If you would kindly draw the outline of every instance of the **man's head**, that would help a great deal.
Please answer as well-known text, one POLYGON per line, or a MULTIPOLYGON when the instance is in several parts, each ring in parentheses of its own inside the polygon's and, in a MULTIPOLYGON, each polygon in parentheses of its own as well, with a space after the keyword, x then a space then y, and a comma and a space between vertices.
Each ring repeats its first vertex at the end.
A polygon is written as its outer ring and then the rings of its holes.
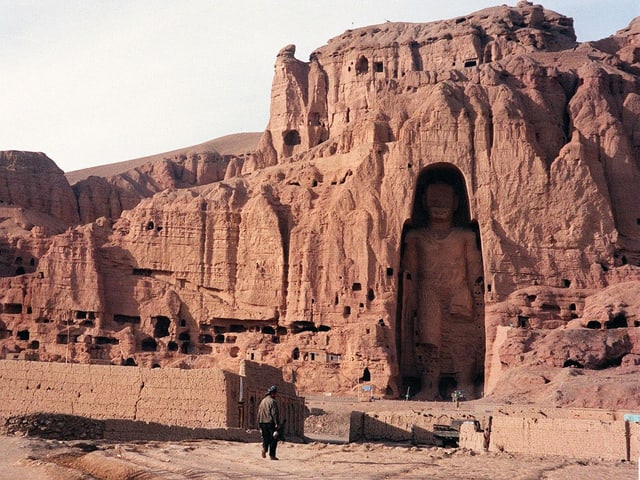
POLYGON ((275 396, 275 395, 277 392, 277 386, 273 385, 274 386, 269 387, 266 393, 268 395, 275 396))

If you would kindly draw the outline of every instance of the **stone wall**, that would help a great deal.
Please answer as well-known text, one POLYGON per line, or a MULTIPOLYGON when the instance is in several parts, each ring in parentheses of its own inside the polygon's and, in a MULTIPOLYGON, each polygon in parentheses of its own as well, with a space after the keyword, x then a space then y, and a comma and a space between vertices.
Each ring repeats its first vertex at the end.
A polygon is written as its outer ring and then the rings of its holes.
POLYGON ((434 425, 450 425, 453 419, 467 419, 471 421, 478 419, 470 413, 462 413, 446 412, 442 410, 431 411, 423 410, 410 412, 402 411, 351 412, 349 441, 377 441, 382 440, 401 441, 408 441, 415 443, 435 445, 436 440, 433 434, 434 425))
MULTIPOLYGON (((229 427, 242 428, 257 428, 256 424, 247 424, 246 419, 256 415, 247 410, 251 404, 243 406, 240 393, 242 388, 245 397, 261 398, 269 384, 277 384, 282 394, 280 398, 281 410, 288 420, 288 433, 302 437, 304 421, 304 399, 298 398, 293 387, 283 382, 277 369, 248 362, 243 363, 242 376, 218 369, 176 369, 172 368, 154 369, 130 367, 19 361, 0 360, 0 419, 41 412, 72 415, 107 421, 107 431, 113 438, 120 434, 128 438, 141 435, 141 425, 146 425, 143 436, 154 438, 186 437, 182 429, 199 429, 202 436, 211 436, 214 429, 222 432, 229 427)), ((226 432, 223 437, 235 438, 239 435, 226 432)))
POLYGON ((97 419, 112 419, 133 420, 196 428, 225 427, 237 419, 237 414, 229 405, 231 399, 238 396, 238 382, 231 381, 235 375, 216 369, 187 370, 179 369, 151 369, 130 367, 14 361, 0 361, 0 416, 46 412, 77 415, 97 419))
POLYGON ((278 389, 277 399, 281 421, 286 419, 285 428, 285 438, 293 436, 301 439, 304 435, 304 398, 297 396, 294 385, 283 381, 282 372, 278 369, 262 363, 243 361, 240 370, 240 374, 243 379, 243 390, 244 420, 241 424, 246 428, 258 429, 257 412, 259 403, 265 395, 267 389, 272 385, 276 385, 278 389))
POLYGON ((476 413, 465 409, 448 409, 441 406, 437 409, 430 410, 427 406, 393 411, 382 411, 352 412, 350 426, 350 441, 373 441, 388 440, 433 445, 438 444, 434 434, 435 425, 451 425, 453 421, 470 420, 460 425, 459 446, 477 452, 485 450, 484 430, 490 426, 488 450, 537 455, 556 455, 581 459, 599 458, 616 461, 623 460, 637 461, 640 456, 640 423, 625 422, 620 412, 591 409, 562 409, 521 406, 499 406, 476 413))
POLYGON ((629 422, 629 459, 633 461, 638 461, 640 464, 640 423, 633 423, 629 422))

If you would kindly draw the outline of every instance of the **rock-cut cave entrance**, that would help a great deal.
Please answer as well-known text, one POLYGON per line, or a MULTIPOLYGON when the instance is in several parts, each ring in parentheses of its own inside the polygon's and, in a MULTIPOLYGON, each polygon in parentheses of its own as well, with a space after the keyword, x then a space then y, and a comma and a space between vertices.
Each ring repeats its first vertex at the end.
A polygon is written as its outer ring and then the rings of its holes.
POLYGON ((484 316, 484 283, 479 230, 477 221, 471 219, 467 190, 462 173, 454 165, 441 163, 426 167, 419 175, 415 190, 411 218, 406 221, 402 232, 401 265, 398 304, 397 329, 399 369, 402 394, 425 400, 451 400, 451 394, 456 390, 462 390, 467 398, 477 398, 482 395, 484 380, 485 337, 484 316))

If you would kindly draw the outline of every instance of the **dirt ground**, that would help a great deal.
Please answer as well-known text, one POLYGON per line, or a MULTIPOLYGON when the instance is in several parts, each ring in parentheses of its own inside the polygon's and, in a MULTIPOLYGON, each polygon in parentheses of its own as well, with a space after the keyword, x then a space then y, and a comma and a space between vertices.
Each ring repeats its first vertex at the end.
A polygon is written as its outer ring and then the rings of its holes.
POLYGON ((154 441, 122 443, 98 441, 57 441, 20 437, 0 436, 0 479, 67 480, 103 479, 108 480, 239 479, 325 478, 330 479, 376 479, 399 478, 522 480, 545 479, 561 480, 566 479, 599 480, 607 478, 638 480, 638 465, 634 463, 605 461, 596 459, 588 461, 568 459, 561 457, 515 455, 503 452, 476 454, 462 449, 416 446, 405 443, 346 443, 350 411, 357 406, 347 401, 328 401, 312 398, 307 400, 310 415, 304 425, 308 443, 281 443, 278 448, 279 462, 260 458, 260 444, 210 440, 171 442, 154 441))

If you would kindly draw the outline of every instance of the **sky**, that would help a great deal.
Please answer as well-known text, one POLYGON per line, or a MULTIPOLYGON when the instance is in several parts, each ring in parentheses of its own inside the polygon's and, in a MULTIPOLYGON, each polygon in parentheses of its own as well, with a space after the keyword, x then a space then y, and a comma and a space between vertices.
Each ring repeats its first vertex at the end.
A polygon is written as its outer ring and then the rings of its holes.
MULTIPOLYGON (((271 85, 276 54, 285 45, 296 44, 296 58, 307 62, 311 52, 348 29, 392 21, 427 22, 452 18, 500 4, 516 5, 516 0, 123 0, 0 0, 0 150, 44 151, 65 172, 171 151, 234 133, 263 131, 268 123, 271 85)), ((627 26, 634 17, 640 16, 640 0, 540 0, 544 7, 573 18, 578 41, 602 39, 627 26)))

